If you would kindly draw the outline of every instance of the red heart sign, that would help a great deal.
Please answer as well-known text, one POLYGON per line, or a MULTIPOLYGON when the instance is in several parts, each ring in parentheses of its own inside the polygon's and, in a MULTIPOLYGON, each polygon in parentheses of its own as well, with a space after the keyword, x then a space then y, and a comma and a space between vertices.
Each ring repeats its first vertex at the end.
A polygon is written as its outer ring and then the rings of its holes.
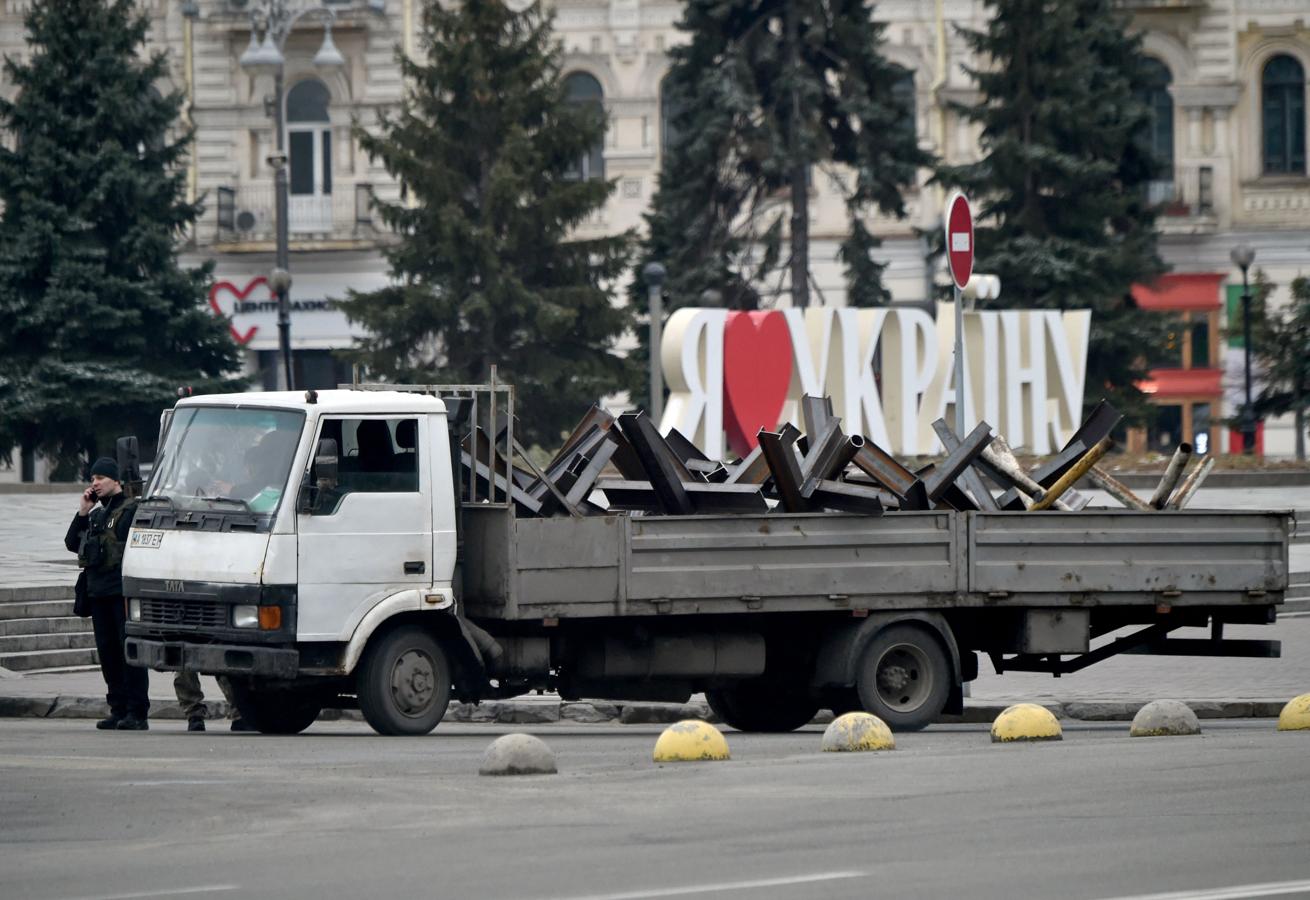
MULTIPOLYGON (((220 305, 218 299, 220 292, 229 292, 234 296, 233 307, 235 312, 236 304, 244 300, 259 286, 267 286, 267 278, 260 276, 248 282, 244 289, 238 289, 232 282, 224 281, 214 283, 209 293, 209 304, 214 312, 220 316, 229 316, 220 305)), ((240 345, 245 345, 251 340, 258 330, 258 326, 252 326, 243 334, 237 331, 235 325, 228 323, 233 339, 240 345)))
POLYGON ((757 444, 757 432, 762 428, 776 428, 791 380, 793 347, 784 315, 776 311, 729 312, 724 334, 724 426, 729 443, 738 456, 746 456, 757 444))

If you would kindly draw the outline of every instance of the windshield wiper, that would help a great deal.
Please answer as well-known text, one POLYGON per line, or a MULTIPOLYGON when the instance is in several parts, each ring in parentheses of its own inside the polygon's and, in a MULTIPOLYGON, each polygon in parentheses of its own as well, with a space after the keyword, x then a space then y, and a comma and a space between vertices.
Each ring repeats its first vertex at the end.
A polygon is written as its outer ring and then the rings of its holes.
POLYGON ((206 496, 202 494, 198 494, 199 499, 210 501, 233 503, 239 504, 246 508, 247 512, 251 511, 250 505, 248 501, 241 498, 221 496, 206 496))

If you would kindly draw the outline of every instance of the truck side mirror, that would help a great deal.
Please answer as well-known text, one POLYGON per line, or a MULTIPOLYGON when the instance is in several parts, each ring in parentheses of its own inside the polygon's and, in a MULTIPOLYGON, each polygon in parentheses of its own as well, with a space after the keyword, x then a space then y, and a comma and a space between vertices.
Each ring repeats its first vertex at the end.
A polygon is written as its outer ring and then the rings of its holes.
POLYGON ((119 467, 120 475, 120 482, 127 483, 141 481, 138 438, 134 436, 119 437, 116 441, 116 461, 119 467))
POLYGON ((306 473, 297 497, 297 511, 302 514, 319 515, 323 491, 334 490, 338 486, 339 464, 338 442, 334 439, 325 438, 320 440, 315 453, 312 470, 313 480, 310 473, 306 473))
POLYGON ((334 489, 338 486, 339 470, 339 451, 337 439, 325 438, 319 441, 314 461, 314 469, 317 481, 317 487, 321 490, 334 489))

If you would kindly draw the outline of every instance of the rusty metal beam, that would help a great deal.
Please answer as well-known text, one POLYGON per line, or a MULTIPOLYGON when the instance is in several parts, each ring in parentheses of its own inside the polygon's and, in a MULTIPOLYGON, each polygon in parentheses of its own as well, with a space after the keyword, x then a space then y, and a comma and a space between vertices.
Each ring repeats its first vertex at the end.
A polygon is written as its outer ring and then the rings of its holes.
POLYGON ((821 508, 873 516, 881 515, 885 508, 885 501, 892 496, 877 489, 834 480, 821 480, 810 497, 821 508))
MULTIPOLYGON (((963 487, 973 498, 980 510, 995 511, 999 509, 993 496, 983 481, 976 468, 977 460, 973 459, 963 470, 960 477, 963 487)), ((961 446, 959 438, 943 419, 939 419, 931 425, 948 454, 961 446)))
POLYGON ((695 510, 683 484, 692 481, 691 475, 644 412, 626 413, 619 417, 619 427, 635 452, 660 502, 661 509, 667 514, 680 515, 691 515, 695 510))
POLYGON ((931 500, 940 499, 948 487, 954 486, 957 478, 968 469, 970 464, 993 440, 991 428, 985 423, 979 423, 937 466, 933 476, 927 480, 928 495, 931 500))
POLYGON ((585 457, 586 463, 566 495, 568 502, 576 506, 584 502, 593 489, 602 472, 616 451, 618 446, 612 434, 600 446, 595 449, 589 458, 585 457))
POLYGON ((801 512, 811 509, 810 505, 800 493, 800 485, 803 479, 790 442, 784 440, 782 434, 762 430, 758 433, 757 438, 772 475, 775 487, 784 510, 788 512, 801 512))

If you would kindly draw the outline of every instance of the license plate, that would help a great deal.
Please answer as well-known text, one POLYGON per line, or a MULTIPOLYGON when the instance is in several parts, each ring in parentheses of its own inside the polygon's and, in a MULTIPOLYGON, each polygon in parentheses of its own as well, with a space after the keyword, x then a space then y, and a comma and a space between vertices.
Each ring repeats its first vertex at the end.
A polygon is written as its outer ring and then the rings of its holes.
POLYGON ((130 540, 130 547, 147 549, 160 548, 164 532, 156 530, 136 530, 132 532, 130 540))

